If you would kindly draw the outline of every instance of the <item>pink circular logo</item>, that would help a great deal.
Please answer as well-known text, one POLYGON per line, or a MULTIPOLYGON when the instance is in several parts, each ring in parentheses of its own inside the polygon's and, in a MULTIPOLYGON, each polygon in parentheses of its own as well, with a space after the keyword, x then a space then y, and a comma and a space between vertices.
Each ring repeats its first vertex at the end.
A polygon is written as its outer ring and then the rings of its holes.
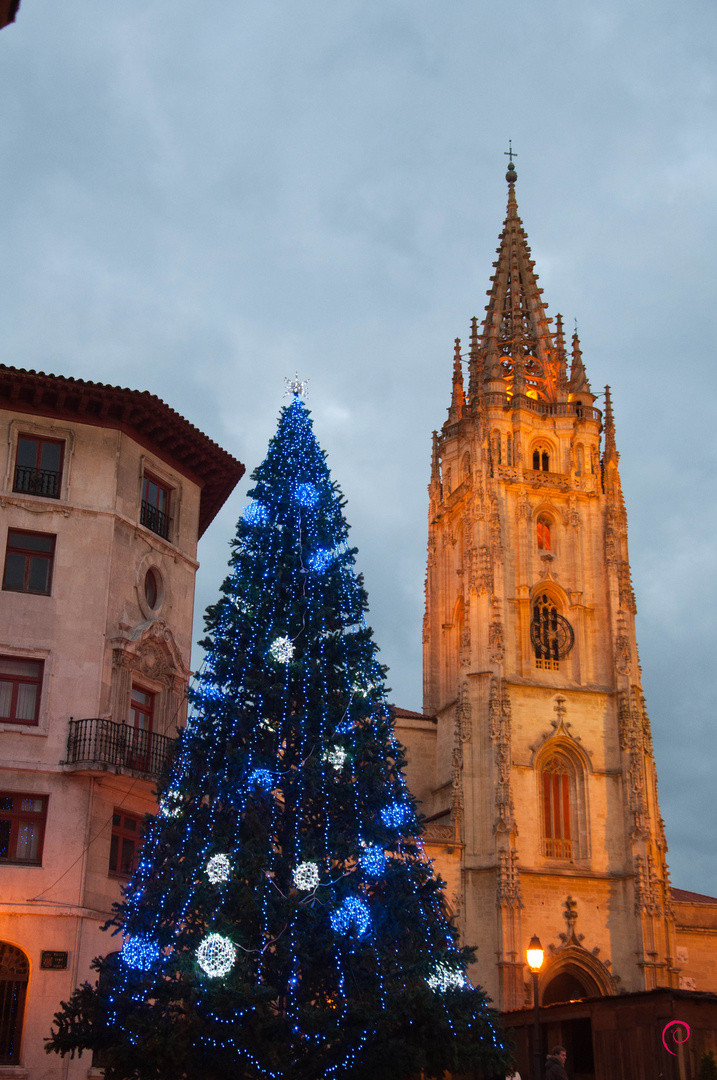
POLYGON ((670 1031, 670 1039, 676 1044, 681 1044, 687 1041, 690 1036, 690 1025, 683 1021, 675 1020, 666 1024, 662 1032, 662 1041, 665 1048, 671 1055, 676 1056, 676 1052, 670 1049, 666 1041, 666 1036, 669 1029, 674 1027, 686 1029, 683 1039, 679 1037, 679 1030, 670 1031))

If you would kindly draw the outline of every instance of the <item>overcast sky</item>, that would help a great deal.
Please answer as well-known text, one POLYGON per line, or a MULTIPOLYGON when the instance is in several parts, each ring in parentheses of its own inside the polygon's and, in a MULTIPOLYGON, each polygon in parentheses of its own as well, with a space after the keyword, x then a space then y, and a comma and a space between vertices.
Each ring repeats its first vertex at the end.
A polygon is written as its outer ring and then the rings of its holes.
POLYGON ((171 0, 23 0, 16 23, 0 33, 0 359, 6 364, 153 391, 246 464, 248 475, 201 543, 197 610, 215 600, 252 469, 262 460, 282 405, 285 375, 308 377, 315 429, 343 492, 371 602, 371 619, 397 704, 421 707, 420 643, 431 430, 444 422, 449 398, 454 336, 467 339, 471 315, 482 317, 497 239, 505 212, 507 139, 517 148, 518 200, 551 314, 577 320, 593 390, 612 385, 638 610, 638 633, 674 885, 717 895, 714 671, 717 631, 715 572, 715 290, 717 158, 716 86, 717 8, 713 0, 512 0, 511 4, 466 0, 171 0))

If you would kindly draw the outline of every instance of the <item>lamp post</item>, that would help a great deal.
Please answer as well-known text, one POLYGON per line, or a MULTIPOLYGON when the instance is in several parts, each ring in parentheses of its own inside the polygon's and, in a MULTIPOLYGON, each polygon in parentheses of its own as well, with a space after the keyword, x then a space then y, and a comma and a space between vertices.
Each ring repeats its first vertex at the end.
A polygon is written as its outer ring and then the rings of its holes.
POLYGON ((540 1080, 541 1074, 540 1031, 539 996, 538 976, 544 960, 544 952, 538 936, 533 934, 527 950, 527 961, 532 974, 533 986, 534 1025, 533 1042, 534 1063, 533 1068, 533 1080, 540 1080))

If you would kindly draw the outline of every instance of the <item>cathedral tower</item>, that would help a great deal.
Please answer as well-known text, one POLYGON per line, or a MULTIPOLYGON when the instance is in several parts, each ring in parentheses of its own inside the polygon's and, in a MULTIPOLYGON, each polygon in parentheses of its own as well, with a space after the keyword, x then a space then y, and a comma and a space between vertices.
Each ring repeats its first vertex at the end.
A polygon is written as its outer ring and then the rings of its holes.
POLYGON ((541 1002, 677 985, 673 915, 649 724, 642 693, 624 508, 609 387, 602 412, 596 408, 576 332, 568 355, 561 318, 549 319, 515 197, 516 172, 511 160, 508 172, 508 206, 482 327, 473 318, 468 352, 456 340, 449 416, 433 442, 424 636, 424 721, 398 719, 410 755, 433 719, 433 782, 416 780, 428 825, 429 848, 448 882, 465 942, 479 945, 476 975, 502 1010, 519 1007, 528 1001, 526 947, 537 933, 547 954, 540 981, 541 1002))

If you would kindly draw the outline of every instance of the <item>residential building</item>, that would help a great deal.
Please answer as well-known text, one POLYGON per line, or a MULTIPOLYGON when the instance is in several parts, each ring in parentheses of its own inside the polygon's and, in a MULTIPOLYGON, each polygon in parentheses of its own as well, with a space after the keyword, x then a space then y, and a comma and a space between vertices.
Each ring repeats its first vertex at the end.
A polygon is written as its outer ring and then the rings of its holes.
POLYGON ((239 480, 243 466, 159 399, 147 393, 0 366, 0 538, 3 575, 0 608, 0 1076, 62 1079, 86 1076, 90 1061, 48 1058, 42 1045, 60 1001, 91 975, 90 962, 114 944, 101 931, 135 864, 145 814, 156 809, 154 789, 173 739, 185 719, 198 541, 239 480))

